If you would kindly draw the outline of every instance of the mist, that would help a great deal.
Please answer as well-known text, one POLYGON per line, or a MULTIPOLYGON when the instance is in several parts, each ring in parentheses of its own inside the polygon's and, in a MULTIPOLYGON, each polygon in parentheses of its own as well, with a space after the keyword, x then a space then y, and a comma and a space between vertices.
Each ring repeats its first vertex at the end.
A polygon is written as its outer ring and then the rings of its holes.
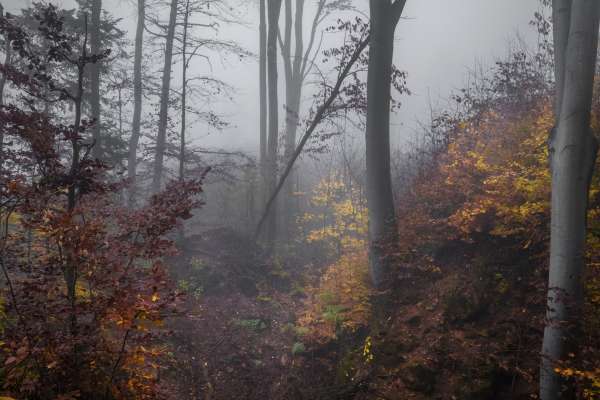
POLYGON ((600 186, 599 171, 600 103, 598 56, 600 1, 581 0, 0 0, 0 400, 131 400, 135 399, 232 400, 435 400, 600 399, 600 186))

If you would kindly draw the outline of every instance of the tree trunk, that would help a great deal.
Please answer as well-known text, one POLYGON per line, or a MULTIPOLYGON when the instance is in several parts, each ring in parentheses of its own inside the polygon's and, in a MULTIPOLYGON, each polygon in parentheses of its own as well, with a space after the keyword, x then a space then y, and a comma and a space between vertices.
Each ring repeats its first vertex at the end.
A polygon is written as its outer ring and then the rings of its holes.
MULTIPOLYGON (((281 10, 282 0, 268 0, 268 27, 267 50, 268 78, 268 123, 267 186, 267 193, 272 194, 275 190, 277 182, 278 130, 278 82, 277 59, 277 46, 278 24, 281 10)), ((267 228, 267 245, 270 249, 273 246, 277 236, 277 213, 275 207, 269 216, 267 228)))
POLYGON ((180 142, 179 173, 179 180, 183 182, 185 173, 185 159, 186 137, 185 138, 186 130, 186 117, 187 95, 187 77, 188 61, 186 57, 187 49, 188 23, 190 11, 190 0, 186 0, 183 28, 182 57, 182 84, 181 107, 181 119, 180 142))
POLYGON ((597 152, 597 144, 590 127, 590 119, 596 61, 600 12, 600 3, 596 0, 573 0, 572 2, 554 1, 555 15, 570 15, 569 23, 565 18, 556 19, 555 37, 560 39, 556 41, 557 85, 557 114, 559 118, 550 146, 552 178, 552 196, 550 262, 546 324, 542 352, 542 363, 540 377, 540 399, 553 400, 571 396, 560 375, 555 372, 556 363, 565 360, 568 353, 576 351, 576 339, 583 293, 582 280, 584 266, 588 194, 597 152))
MULTIPOLYGON (((292 0, 286 0, 285 39, 282 46, 282 54, 285 68, 286 90, 286 100, 285 109, 286 115, 284 157, 286 162, 290 160, 296 147, 296 139, 299 120, 300 105, 304 76, 301 68, 304 53, 303 32, 304 0, 297 0, 294 14, 292 11, 292 0), (292 54, 292 28, 294 28, 294 35, 295 43, 293 56, 292 54)), ((294 172, 292 171, 283 191, 282 202, 282 232, 289 240, 292 235, 292 230, 296 213, 293 200, 294 184, 294 172)))
POLYGON ((134 78, 134 107, 133 114, 132 131, 129 143, 128 166, 128 177, 130 181, 128 204, 130 208, 135 206, 137 170, 137 152, 141 131, 142 97, 142 69, 143 47, 143 39, 145 19, 145 0, 138 0, 138 17, 135 41, 134 78))
MULTIPOLYGON (((11 56, 11 50, 12 48, 10 42, 6 36, 5 38, 5 58, 4 63, 5 69, 10 64, 11 56)), ((6 75, 2 74, 0 78, 0 106, 4 105, 4 94, 6 82, 6 75)), ((4 146, 3 148, 4 140, 4 130, 0 128, 0 169, 2 168, 4 157, 4 146)), ((0 3, 0 16, 4 18, 4 11, 2 6, 0 3)))
POLYGON ((167 128, 168 122, 169 99, 173 50, 177 13, 177 0, 171 0, 170 16, 166 40, 164 66, 163 70, 158 131, 156 142, 156 146, 153 175, 152 188, 151 186, 152 193, 158 193, 161 188, 162 177, 164 166, 164 156, 166 145, 167 128))
POLYGON ((259 77, 260 125, 260 136, 259 165, 261 178, 261 182, 263 190, 267 187, 266 180, 267 135, 267 39, 266 0, 260 0, 260 14, 259 37, 260 42, 259 67, 259 77))
POLYGON ((390 127, 391 81, 394 33, 405 3, 397 0, 393 3, 389 0, 370 0, 371 36, 368 75, 368 103, 366 133, 366 153, 367 199, 369 211, 369 256, 371 277, 375 287, 382 288, 391 265, 393 256, 398 249, 395 212, 390 169, 390 127))
MULTIPOLYGON (((100 62, 90 64, 90 95, 91 117, 95 122, 92 128, 92 135, 94 143, 92 150, 93 157, 97 159, 102 159, 103 155, 101 131, 101 115, 100 92, 100 62)), ((92 56, 100 53, 101 41, 101 22, 102 0, 92 0, 91 17, 90 48, 92 56)))

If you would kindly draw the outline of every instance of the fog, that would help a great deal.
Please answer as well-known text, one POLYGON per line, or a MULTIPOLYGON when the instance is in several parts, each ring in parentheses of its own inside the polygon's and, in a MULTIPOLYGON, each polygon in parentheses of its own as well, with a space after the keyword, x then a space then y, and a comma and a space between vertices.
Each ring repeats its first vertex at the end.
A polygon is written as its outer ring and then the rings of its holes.
MULTIPOLYGON (((394 59, 397 66, 408 73, 407 85, 412 94, 401 96, 402 107, 392 118, 392 140, 398 146, 419 134, 419 122, 428 122, 431 108, 437 109, 445 106, 451 93, 466 86, 468 72, 479 68, 485 70, 493 65, 496 60, 505 56, 516 41, 521 41, 534 50, 538 35, 530 24, 534 13, 540 9, 539 0, 419 0, 408 1, 403 18, 397 29, 394 59)), ((235 88, 231 99, 218 98, 199 106, 204 109, 210 109, 221 115, 231 125, 220 132, 203 124, 189 126, 190 135, 196 145, 257 153, 258 149, 258 62, 256 57, 240 60, 234 57, 213 57, 210 67, 205 61, 195 60, 189 73, 212 74, 235 88)), ((232 14, 240 19, 238 24, 221 25, 215 35, 221 39, 235 41, 255 55, 258 54, 258 8, 256 0, 230 0, 232 14)), ((130 0, 103 0, 104 7, 112 15, 122 19, 120 25, 128 34, 129 39, 133 42, 136 20, 135 3, 130 0)), ((28 0, 7 0, 6 9, 15 11, 23 4, 28 4, 28 0)), ((354 3, 360 13, 368 16, 368 3, 364 0, 359 0, 354 3)), ((303 95, 305 108, 310 106, 311 90, 309 86, 303 95)), ((74 7, 74 1, 63 0, 52 2, 66 8, 74 7)), ((305 15, 310 16, 314 10, 314 2, 308 0, 305 15)), ((335 39, 325 38, 323 48, 335 47, 335 39)), ((178 66, 174 66, 173 80, 177 86, 179 74, 178 66)), ((149 67, 159 72, 162 65, 159 57, 156 63, 149 67)), ((163 19, 167 19, 168 6, 163 5, 163 19)), ((330 18, 323 26, 334 25, 335 19, 330 18)), ((280 87, 280 103, 283 98, 283 83, 280 87)), ((310 19, 306 18, 305 23, 307 32, 310 19)), ((279 75, 283 74, 280 64, 279 75)))
POLYGON ((600 399, 600 162, 597 156, 600 133, 600 93, 597 44, 600 1, 564 1, 570 11, 554 22, 551 0, 17 0, 0 1, 0 112, 0 400, 473 400, 560 399, 565 388, 571 398, 600 399))

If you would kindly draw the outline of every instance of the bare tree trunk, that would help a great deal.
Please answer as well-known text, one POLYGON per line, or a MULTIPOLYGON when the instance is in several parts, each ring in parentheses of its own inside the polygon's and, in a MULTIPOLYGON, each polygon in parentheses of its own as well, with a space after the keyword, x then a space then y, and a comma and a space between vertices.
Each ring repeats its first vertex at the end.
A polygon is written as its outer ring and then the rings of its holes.
POLYGON ((135 41, 134 78, 134 107, 133 114, 132 131, 129 143, 128 166, 128 176, 130 183, 128 203, 129 207, 135 206, 137 171, 137 152, 141 131, 142 97, 142 69, 143 47, 143 39, 145 19, 145 0, 138 0, 138 17, 135 41))
MULTIPOLYGON (((187 72, 190 60, 187 59, 188 35, 190 11, 190 0, 186 0, 184 14, 182 45, 182 82, 181 105, 180 147, 179 162, 179 180, 182 181, 185 179, 185 164, 186 160, 185 156, 186 146, 186 141, 187 91, 187 86, 188 82, 187 77, 187 72)), ((184 220, 179 227, 178 232, 179 239, 182 244, 185 239, 185 229, 184 220)))
MULTIPOLYGON (((4 67, 6 68, 10 64, 12 47, 10 42, 6 36, 5 38, 5 54, 4 67)), ((0 106, 4 105, 4 94, 6 83, 6 75, 2 74, 0 78, 0 106)), ((4 130, 0 128, 0 169, 2 168, 4 157, 4 130)), ((0 16, 4 19, 4 9, 0 3, 0 16)))
MULTIPOLYGON (((299 121, 300 103, 304 79, 301 69, 304 49, 303 40, 303 26, 304 0, 297 0, 295 10, 292 15, 292 0, 286 0, 285 37, 282 46, 282 54, 284 62, 286 97, 285 109, 286 115, 284 157, 286 161, 290 159, 296 147, 296 138, 299 121), (295 40, 294 55, 292 55, 292 28, 294 28, 294 36, 295 40)), ((283 191, 281 223, 283 234, 289 239, 292 234, 293 220, 296 213, 293 200, 294 182, 294 171, 292 171, 283 191)))
POLYGON ((164 156, 166 145, 166 139, 168 120, 169 100, 171 76, 173 49, 177 15, 177 0, 171 0, 170 16, 166 39, 164 64, 162 82, 158 132, 156 142, 156 148, 154 164, 152 187, 151 186, 152 193, 156 193, 160 191, 164 166, 164 156))
POLYGON ((368 104, 366 134, 366 153, 367 199, 369 211, 369 253, 371 278, 375 286, 381 288, 391 267, 392 255, 396 253, 397 247, 396 221, 390 169, 390 127, 391 81, 394 33, 405 4, 406 0, 370 0, 371 36, 368 75, 368 104))
POLYGON ((185 169, 186 128, 187 85, 187 77, 188 61, 186 57, 187 47, 188 24, 190 11, 190 0, 186 0, 185 14, 184 15, 182 49, 182 84, 181 107, 181 119, 180 142, 179 173, 179 180, 184 181, 185 169))
POLYGON ((260 0, 260 14, 259 37, 260 42, 259 67, 259 71, 260 121, 260 136, 259 165, 261 178, 262 192, 267 187, 266 180, 266 168, 267 146, 267 119, 268 115, 267 104, 267 33, 266 0, 260 0))
MULTIPOLYGON (((277 59, 277 46, 278 24, 281 10, 282 0, 268 0, 268 27, 267 50, 268 78, 268 123, 267 170, 267 193, 272 194, 275 190, 277 182, 278 135, 279 133, 278 127, 279 123, 278 116, 278 82, 277 59)), ((277 213, 274 208, 269 216, 266 241, 268 247, 272 247, 277 237, 277 213)))
POLYGON ((552 196, 550 262, 547 315, 542 352, 542 364, 540 374, 540 399, 553 400, 570 396, 569 391, 560 375, 555 372, 556 363, 565 360, 568 353, 576 351, 576 340, 583 294, 582 279, 584 266, 588 194, 596 158, 598 146, 590 128, 590 119, 598 42, 598 32, 600 16, 600 3, 596 0, 575 0, 571 2, 555 0, 553 4, 555 16, 555 25, 557 76, 557 126, 550 142, 550 158, 552 174, 552 196))
MULTIPOLYGON (((313 66, 312 61, 318 52, 317 48, 313 55, 316 32, 323 19, 327 0, 318 0, 312 22, 310 40, 305 50, 303 35, 305 0, 296 0, 294 12, 292 8, 292 0, 286 0, 285 34, 281 44, 282 54, 284 65, 286 85, 286 99, 285 108, 286 116, 284 154, 286 162, 290 160, 296 148, 297 132, 300 121, 300 110, 303 85, 313 66), (294 50, 292 55, 292 41, 294 42, 294 50), (292 40, 292 29, 294 39, 292 40)), ((295 176, 293 169, 283 191, 282 200, 283 205, 281 223, 283 233, 286 237, 291 238, 294 221, 294 217, 299 212, 293 197, 295 176)))
MULTIPOLYGON (((91 117, 95 122, 92 128, 92 135, 94 143, 92 154, 94 158, 99 159, 103 158, 103 153, 101 131, 101 115, 100 92, 100 62, 90 64, 90 95, 91 117)), ((91 54, 96 55, 100 53, 101 39, 101 30, 100 26, 101 22, 102 0, 92 0, 91 21, 91 25, 90 46, 91 54)))

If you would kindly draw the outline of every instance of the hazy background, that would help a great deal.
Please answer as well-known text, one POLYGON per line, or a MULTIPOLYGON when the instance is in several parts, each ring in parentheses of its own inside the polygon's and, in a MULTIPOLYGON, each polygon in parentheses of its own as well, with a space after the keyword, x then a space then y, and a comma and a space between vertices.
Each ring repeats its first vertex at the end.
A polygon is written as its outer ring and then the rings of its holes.
MULTIPOLYGON (((403 97, 401 110, 393 116, 392 135, 396 145, 413 136, 418 126, 418 121, 427 121, 431 105, 442 108, 451 91, 465 86, 467 72, 477 66, 486 67, 505 55, 509 46, 518 38, 533 48, 537 38, 537 32, 529 24, 535 11, 539 9, 539 0, 408 0, 403 19, 397 29, 395 53, 395 63, 403 70, 408 71, 408 86, 413 95, 403 97)), ((220 133, 204 125, 189 126, 189 134, 198 145, 257 152, 259 116, 258 107, 258 63, 254 57, 240 61, 236 56, 213 60, 212 74, 237 88, 232 100, 221 99, 202 106, 211 108, 223 116, 232 125, 220 133)), ((240 25, 223 25, 217 34, 220 38, 236 41, 254 54, 258 54, 258 16, 256 0, 231 0, 232 10, 240 19, 240 25)), ((115 16, 122 19, 121 26, 132 40, 135 34, 136 6, 134 0, 103 0, 103 8, 115 16)), ((29 4, 29 0, 4 0, 3 3, 10 12, 29 4)), ((209 65, 198 60, 190 71, 205 74, 210 72, 209 65)), ((366 13, 368 9, 368 0, 356 0, 357 8, 366 13)), ((305 11, 305 20, 307 36, 312 15, 310 8, 305 11)), ((71 8, 75 3, 71 0, 52 1, 66 8, 71 8)), ((173 83, 178 84, 179 69, 174 65, 173 83)), ((156 64, 151 66, 159 73, 163 62, 157 58, 156 64)), ((310 98, 310 89, 305 89, 304 98, 310 98)), ((280 90, 283 85, 282 72, 280 68, 280 90)), ((280 122, 284 121, 282 104, 280 122)), ((307 6, 314 2, 307 0, 307 6)), ((168 13, 168 5, 163 9, 168 13)), ((284 97, 282 92, 280 103, 284 97)))

